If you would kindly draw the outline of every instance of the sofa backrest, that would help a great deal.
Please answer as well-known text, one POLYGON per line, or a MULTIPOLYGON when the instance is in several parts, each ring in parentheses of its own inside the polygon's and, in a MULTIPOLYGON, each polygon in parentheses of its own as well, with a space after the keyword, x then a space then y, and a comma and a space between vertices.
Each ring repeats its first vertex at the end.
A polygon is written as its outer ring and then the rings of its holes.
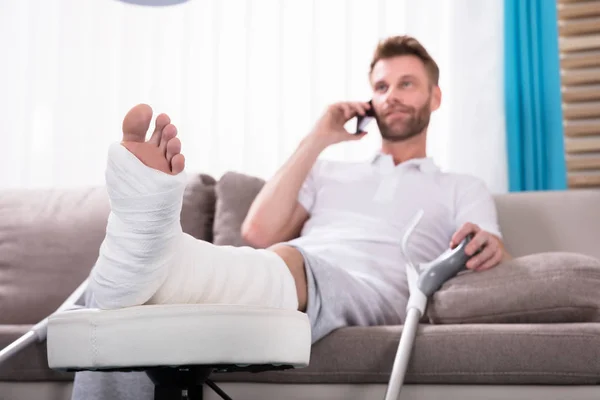
MULTIPOLYGON (((109 210, 109 202, 105 187, 70 189, 8 190, 0 191, 0 324, 16 325, 37 323, 58 308, 62 303, 86 278, 96 261, 100 245, 104 237, 109 210)), ((191 235, 204 240, 212 240, 212 228, 215 204, 214 179, 204 174, 191 177, 184 196, 182 211, 182 228, 191 235)))
MULTIPOLYGON (((99 247, 104 236, 109 207, 108 199, 104 188, 85 188, 73 190, 0 190, 0 324, 34 324, 53 312, 88 275, 97 257, 99 247)), ((570 251, 579 252, 600 258, 600 191, 582 191, 515 193, 496 196, 501 227, 509 251, 516 256, 545 251, 570 251)), ((208 175, 192 175, 184 196, 182 215, 183 230, 195 237, 222 245, 245 245, 240 233, 241 224, 254 198, 265 182, 261 179, 238 173, 227 173, 217 182, 208 175)))
MULTIPOLYGON (((566 251, 577 252, 600 258, 600 190, 570 190, 562 191, 524 192, 501 194, 495 196, 500 227, 508 250, 514 257, 535 253, 553 251, 566 251)), ((222 177, 216 186, 217 194, 217 214, 215 220, 215 240, 220 244, 231 244, 240 245, 244 244, 239 231, 242 221, 246 214, 254 197, 262 187, 264 181, 241 173, 229 172, 222 177)))
POLYGON ((533 253, 553 251, 561 251, 576 252, 600 258, 600 190, 591 189, 587 190, 577 190, 534 192, 523 192, 503 194, 495 197, 500 225, 508 251, 514 256, 520 256, 533 253))

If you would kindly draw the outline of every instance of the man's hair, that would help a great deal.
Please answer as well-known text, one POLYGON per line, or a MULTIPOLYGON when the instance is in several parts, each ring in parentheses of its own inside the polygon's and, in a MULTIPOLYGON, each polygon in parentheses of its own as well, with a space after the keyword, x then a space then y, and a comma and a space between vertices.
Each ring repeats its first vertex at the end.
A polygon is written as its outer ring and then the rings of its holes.
POLYGON ((377 47, 376 47, 370 67, 369 76, 371 74, 376 63, 381 60, 391 58, 398 56, 411 55, 418 57, 423 63, 431 81, 434 85, 438 85, 439 81, 439 69, 437 64, 427 51, 414 37, 406 36, 395 36, 387 38, 379 42, 377 47))

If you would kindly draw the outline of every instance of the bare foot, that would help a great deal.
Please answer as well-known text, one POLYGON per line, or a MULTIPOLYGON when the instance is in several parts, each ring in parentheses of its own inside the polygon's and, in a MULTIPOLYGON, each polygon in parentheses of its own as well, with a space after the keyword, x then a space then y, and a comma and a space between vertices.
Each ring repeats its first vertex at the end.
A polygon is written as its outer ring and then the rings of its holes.
POLYGON ((185 159, 181 151, 181 141, 176 137, 177 129, 171 122, 169 117, 165 114, 161 114, 156 118, 155 129, 150 139, 146 141, 146 134, 150 125, 153 113, 152 109, 149 105, 143 104, 139 104, 131 109, 124 118, 122 127, 123 131, 123 139, 121 144, 125 147, 147 166, 161 171, 170 174, 176 175, 183 171, 185 166, 185 159))

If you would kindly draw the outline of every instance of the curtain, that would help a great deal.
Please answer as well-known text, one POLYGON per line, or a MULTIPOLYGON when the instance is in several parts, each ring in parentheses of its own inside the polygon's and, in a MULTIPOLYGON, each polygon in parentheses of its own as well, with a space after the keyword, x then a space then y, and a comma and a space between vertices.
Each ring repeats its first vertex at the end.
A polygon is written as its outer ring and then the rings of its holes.
POLYGON ((505 79, 508 170, 509 178, 509 191, 561 190, 566 188, 566 173, 562 116, 556 1, 534 0, 505 0, 505 79))
MULTIPOLYGON (((440 65, 443 100, 441 109, 434 113, 428 138, 428 153, 445 170, 477 175, 496 193, 507 190, 502 59, 502 3, 477 0, 221 0, 195 0, 173 7, 144 8, 112 0, 3 0, 0 4, 0 43, 5 52, 0 69, 1 139, 6 149, 0 161, 0 187, 55 187, 103 184, 107 145, 120 139, 122 116, 136 103, 149 103, 156 113, 167 112, 178 127, 189 172, 205 172, 217 178, 227 171, 234 170, 268 179, 294 150, 329 103, 343 100, 369 100, 368 66, 378 40, 390 35, 412 34, 424 44, 440 65)), ((371 134, 359 142, 343 143, 327 149, 321 157, 348 161, 365 160, 377 150, 381 141, 375 126, 371 126, 371 134)))

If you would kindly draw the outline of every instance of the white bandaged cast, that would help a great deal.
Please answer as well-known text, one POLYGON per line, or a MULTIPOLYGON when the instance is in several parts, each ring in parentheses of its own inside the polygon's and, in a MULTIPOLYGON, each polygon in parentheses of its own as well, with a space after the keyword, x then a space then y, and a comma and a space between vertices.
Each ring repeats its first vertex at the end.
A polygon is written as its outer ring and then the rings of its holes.
POLYGON ((180 216, 186 180, 184 173, 173 176, 148 167, 141 162, 123 146, 115 143, 109 149, 106 173, 106 180, 111 209, 107 225, 106 236, 100 248, 99 256, 90 276, 90 289, 97 306, 102 309, 112 309, 147 304, 225 304, 252 305, 297 310, 298 303, 294 279, 282 259, 271 251, 246 247, 218 246, 196 239, 181 231, 180 216))

